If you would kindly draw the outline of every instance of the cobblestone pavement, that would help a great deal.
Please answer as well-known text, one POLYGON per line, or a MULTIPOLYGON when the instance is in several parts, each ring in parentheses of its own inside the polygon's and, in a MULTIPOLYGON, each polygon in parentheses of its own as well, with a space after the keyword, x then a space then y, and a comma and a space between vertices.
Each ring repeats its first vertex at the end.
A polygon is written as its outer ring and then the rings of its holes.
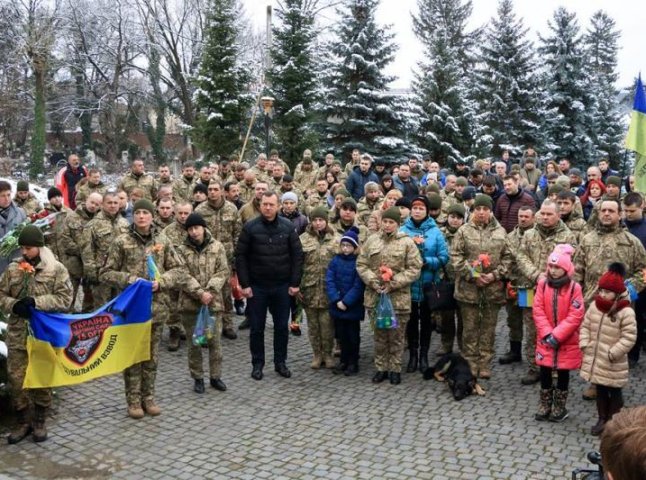
MULTIPOLYGON (((223 393, 208 387, 205 395, 194 394, 188 373, 185 344, 177 353, 168 353, 163 344, 157 385, 158 401, 163 410, 161 417, 138 420, 127 419, 121 375, 116 375, 79 386, 58 389, 56 413, 49 423, 50 440, 37 445, 27 439, 17 446, 0 445, 0 478, 103 478, 190 479, 194 478, 271 479, 480 479, 568 479, 573 468, 587 466, 585 452, 598 447, 598 441, 587 432, 596 419, 594 402, 582 401, 583 382, 574 374, 571 387, 570 418, 563 424, 533 421, 539 386, 521 387, 519 380, 526 368, 520 364, 509 366, 494 365, 492 380, 484 381, 487 397, 471 397, 459 402, 452 400, 443 384, 423 380, 420 374, 403 374, 402 385, 372 384, 372 338, 364 321, 360 376, 354 377, 333 376, 329 370, 311 371, 308 336, 290 337, 289 362, 293 377, 285 380, 273 372, 270 353, 263 381, 251 380, 247 330, 234 341, 224 339, 224 378, 229 390, 223 393)), ((646 390, 644 359, 634 373, 624 395, 628 406, 644 401, 646 390)), ((497 354, 506 351, 507 335, 501 318, 497 343, 497 354)), ((438 336, 434 334, 431 351, 437 350, 438 336)), ((272 339, 269 324, 265 340, 272 339)))

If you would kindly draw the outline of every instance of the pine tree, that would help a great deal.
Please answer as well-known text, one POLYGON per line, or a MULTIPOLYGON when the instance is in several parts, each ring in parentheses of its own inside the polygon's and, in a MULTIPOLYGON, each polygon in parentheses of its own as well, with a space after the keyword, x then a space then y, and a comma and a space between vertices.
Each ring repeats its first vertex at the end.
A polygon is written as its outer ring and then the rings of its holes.
POLYGON ((375 12, 380 0, 346 0, 337 15, 342 19, 335 29, 335 39, 330 46, 331 54, 326 82, 325 103, 321 108, 326 119, 324 126, 327 141, 335 148, 343 152, 344 157, 348 158, 355 147, 385 160, 395 159, 414 149, 406 140, 406 119, 402 98, 389 92, 387 85, 395 79, 384 74, 384 70, 393 60, 396 49, 389 26, 379 27, 375 20, 375 12))
POLYGON ((316 37, 314 26, 315 15, 312 10, 313 4, 308 0, 285 0, 276 12, 281 24, 273 28, 273 44, 271 52, 273 66, 267 75, 271 93, 275 99, 274 108, 273 130, 282 152, 282 156, 293 168, 299 160, 304 149, 315 149, 318 142, 318 136, 315 130, 311 128, 314 118, 313 106, 316 101, 318 90, 318 80, 315 69, 313 48, 316 37))
POLYGON ((541 39, 542 44, 539 50, 542 56, 545 72, 543 77, 545 118, 543 130, 547 139, 551 142, 550 149, 555 156, 569 158, 573 164, 583 165, 593 160, 595 155, 593 115, 597 106, 590 88, 591 79, 587 65, 588 60, 583 47, 583 43, 575 13, 571 13, 561 6, 555 12, 552 20, 547 23, 552 35, 541 39))
POLYGON ((615 85, 618 77, 617 70, 618 41, 621 33, 616 29, 616 23, 609 15, 602 11, 598 11, 591 17, 591 23, 584 38, 586 48, 589 59, 589 66, 594 81, 590 84, 596 100, 597 106, 593 120, 594 136, 597 151, 599 155, 609 159, 612 166, 617 169, 621 163, 623 155, 623 142, 625 134, 621 113, 618 108, 618 92, 615 85))
POLYGON ((433 158, 445 166, 449 166, 455 161, 468 158, 471 153, 475 153, 476 140, 480 135, 477 106, 474 101, 472 77, 469 73, 473 65, 473 48, 479 31, 467 32, 466 25, 472 11, 471 0, 418 0, 419 15, 413 17, 415 33, 425 46, 425 60, 420 63, 413 84, 419 116, 419 124, 417 138, 420 147, 428 150, 433 158))
POLYGON ((538 83, 534 74, 535 63, 533 46, 526 38, 528 30, 514 13, 512 0, 500 0, 496 17, 492 19, 484 34, 480 55, 481 68, 477 71, 477 92, 482 121, 492 149, 497 153, 504 149, 508 149, 517 155, 528 145, 537 146, 539 123, 537 116, 539 108, 537 97, 538 83))
POLYGON ((235 0, 210 0, 207 12, 207 23, 204 36, 205 42, 199 74, 196 83, 195 101, 199 111, 195 126, 191 132, 197 145, 207 156, 228 155, 241 146, 241 137, 246 126, 246 118, 255 98, 248 92, 252 76, 239 62, 239 46, 237 41, 235 0))

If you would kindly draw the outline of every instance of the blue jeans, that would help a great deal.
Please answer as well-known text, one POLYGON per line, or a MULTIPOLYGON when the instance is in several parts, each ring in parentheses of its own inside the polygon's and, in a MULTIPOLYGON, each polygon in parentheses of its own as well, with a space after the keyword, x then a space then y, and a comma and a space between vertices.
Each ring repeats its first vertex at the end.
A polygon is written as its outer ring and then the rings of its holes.
POLYGON ((250 348, 253 366, 264 367, 265 361, 264 333, 266 324, 267 312, 271 313, 274 327, 274 365, 285 364, 287 356, 288 334, 288 324, 290 312, 290 300, 287 283, 268 287, 264 286, 251 285, 253 296, 247 300, 247 313, 250 324, 250 348))

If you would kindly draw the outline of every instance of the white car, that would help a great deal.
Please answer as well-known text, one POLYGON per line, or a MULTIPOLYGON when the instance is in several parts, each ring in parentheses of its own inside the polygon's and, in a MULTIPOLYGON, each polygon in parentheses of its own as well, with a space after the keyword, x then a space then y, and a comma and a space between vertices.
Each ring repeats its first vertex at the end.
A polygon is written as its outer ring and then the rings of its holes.
MULTIPOLYGON (((48 188, 44 188, 30 182, 29 183, 29 188, 30 192, 38 199, 39 203, 44 206, 48 202, 47 193, 48 188)), ((11 184, 12 190, 12 195, 15 195, 17 188, 17 181, 13 179, 6 177, 0 177, 0 180, 5 181, 11 184)))

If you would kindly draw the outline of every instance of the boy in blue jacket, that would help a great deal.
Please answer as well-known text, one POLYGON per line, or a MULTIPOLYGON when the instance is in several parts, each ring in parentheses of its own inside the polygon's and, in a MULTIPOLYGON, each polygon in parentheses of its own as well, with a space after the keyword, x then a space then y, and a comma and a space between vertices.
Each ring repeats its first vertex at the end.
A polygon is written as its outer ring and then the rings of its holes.
POLYGON ((356 263, 359 245, 358 241, 359 231, 356 227, 351 227, 340 240, 341 253, 336 255, 331 261, 326 272, 326 281, 327 293, 330 303, 330 315, 334 322, 337 335, 340 340, 341 350, 340 363, 334 367, 333 373, 337 374, 342 373, 347 376, 352 376, 357 374, 359 370, 358 364, 360 341, 360 324, 365 315, 363 302, 364 290, 364 285, 356 269, 356 263))

